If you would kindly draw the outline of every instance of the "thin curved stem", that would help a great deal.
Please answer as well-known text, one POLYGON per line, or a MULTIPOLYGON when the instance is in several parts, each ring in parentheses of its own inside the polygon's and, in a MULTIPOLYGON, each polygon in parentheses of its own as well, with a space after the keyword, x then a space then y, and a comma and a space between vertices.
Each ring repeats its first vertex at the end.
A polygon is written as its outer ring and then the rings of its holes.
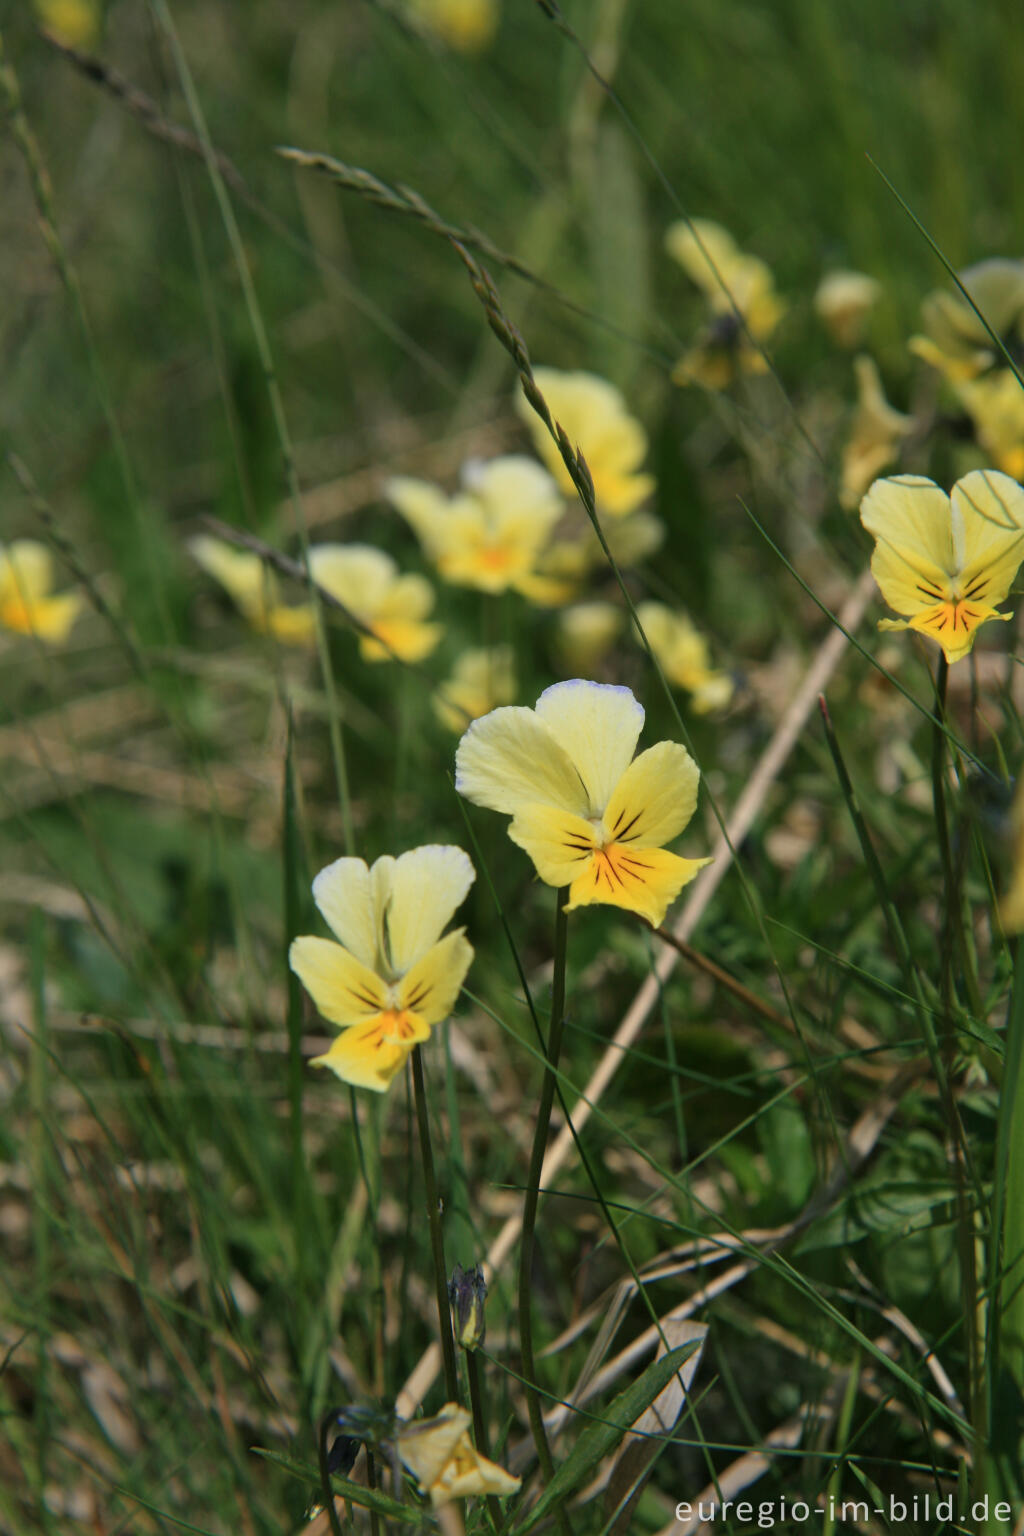
POLYGON ((544 1425, 541 1399, 536 1387, 536 1373, 533 1346, 531 1298, 535 1226, 540 1193, 540 1184, 548 1136, 564 1022, 567 939, 567 915, 563 906, 568 893, 560 888, 556 893, 556 909, 551 1009, 546 1055, 546 1067, 541 1089, 523 1209, 518 1286, 518 1309, 522 1371, 526 1384, 527 1404, 531 1430, 544 1480, 550 1482, 554 1467, 544 1425))
POLYGON ((448 1278, 445 1258, 441 1217, 433 1158, 421 1049, 418 1045, 412 1050, 412 1075, 432 1251, 441 1346, 448 1402, 459 1403, 459 1384, 448 1292, 448 1278))

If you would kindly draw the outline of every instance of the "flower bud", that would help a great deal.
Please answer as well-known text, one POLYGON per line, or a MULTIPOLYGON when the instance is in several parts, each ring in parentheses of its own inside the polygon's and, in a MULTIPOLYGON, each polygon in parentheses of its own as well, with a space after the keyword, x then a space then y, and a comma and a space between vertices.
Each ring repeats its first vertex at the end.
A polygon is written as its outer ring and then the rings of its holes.
POLYGON ((456 1341, 463 1349, 472 1350, 482 1345, 485 1335, 485 1310, 484 1305, 487 1289, 482 1267, 478 1265, 467 1271, 457 1264, 450 1279, 448 1288, 456 1341))

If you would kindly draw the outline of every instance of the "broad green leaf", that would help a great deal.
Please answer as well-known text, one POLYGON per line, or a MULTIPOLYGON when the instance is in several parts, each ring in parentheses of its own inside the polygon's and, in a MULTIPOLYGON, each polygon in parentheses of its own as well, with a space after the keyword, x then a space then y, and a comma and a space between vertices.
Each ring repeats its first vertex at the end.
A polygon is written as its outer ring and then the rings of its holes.
POLYGON ((520 1536, 533 1529, 573 1492, 597 1463, 616 1446, 692 1355, 703 1347, 703 1340, 694 1340, 671 1351, 660 1359, 655 1360, 634 1382, 616 1397, 603 1418, 589 1422, 566 1459, 558 1467, 552 1480, 518 1529, 520 1536))

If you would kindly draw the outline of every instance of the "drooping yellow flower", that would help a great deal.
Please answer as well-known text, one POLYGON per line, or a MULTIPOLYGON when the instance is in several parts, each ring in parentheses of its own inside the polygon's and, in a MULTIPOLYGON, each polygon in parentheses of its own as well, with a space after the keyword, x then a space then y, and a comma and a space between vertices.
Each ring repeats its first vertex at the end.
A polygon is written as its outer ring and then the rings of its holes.
POLYGON ((857 346, 862 338, 866 319, 881 294, 881 283, 866 274, 849 270, 836 270, 822 277, 814 297, 814 309, 836 344, 849 348, 857 346))
POLYGON ((34 0, 36 12, 42 24, 58 41, 73 47, 87 49, 93 47, 98 39, 100 27, 100 9, 97 0, 34 0))
POLYGON ((773 274, 761 259, 741 251, 727 230, 711 220, 676 221, 666 232, 665 243, 668 253, 680 264, 705 296, 713 318, 706 332, 676 365, 672 381, 678 384, 696 383, 712 389, 725 389, 739 373, 762 373, 768 366, 758 345, 770 338, 786 308, 775 291, 773 274))
POLYGON ((436 1416, 428 1420, 416 1420, 400 1425, 395 1437, 395 1445, 400 1459, 416 1478, 421 1492, 430 1497, 433 1507, 437 1508, 455 1499, 479 1495, 508 1496, 518 1490, 522 1481, 479 1454, 473 1445, 469 1432, 471 1414, 454 1403, 447 1403, 436 1416))
POLYGON ((622 631, 624 620, 623 610, 609 601, 595 600, 574 605, 565 609, 559 614, 557 643, 558 655, 569 671, 577 675, 592 672, 608 653, 622 631))
POLYGON ((259 633, 268 634, 285 644, 311 645, 315 637, 315 621, 312 606, 307 604, 289 606, 279 603, 276 577, 257 554, 239 549, 223 541, 207 535, 201 535, 189 540, 188 548, 196 562, 225 589, 252 628, 259 633))
POLYGON ((638 604, 637 613, 650 645, 669 682, 683 688, 692 695, 693 708, 698 713, 708 713, 725 708, 732 698, 734 687, 730 674, 711 668, 709 644, 685 613, 674 611, 656 601, 638 604))
POLYGON ((53 582, 53 563, 49 548, 33 540, 17 540, 6 546, 0 545, 0 627, 58 644, 65 640, 82 607, 82 597, 76 593, 50 595, 53 582))
POLYGON ((420 574, 400 574, 394 559, 372 546, 356 544, 326 544, 312 547, 309 552, 310 573, 317 585, 344 605, 346 610, 372 633, 360 635, 359 651, 365 661, 384 661, 392 657, 411 662, 420 661, 434 650, 443 632, 441 624, 425 622, 434 605, 434 592, 429 582, 420 574))
POLYGON ((955 386, 958 397, 971 418, 979 444, 997 467, 1017 480, 1024 479, 1024 390, 1010 368, 998 368, 976 379, 964 380, 955 386))
MULTIPOLYGON (((1000 361, 988 331, 961 293, 938 290, 927 296, 922 305, 925 334, 910 338, 909 349, 939 370, 953 384, 976 377, 1000 361)), ((1016 356, 1024 342, 1024 261, 997 258, 978 263, 959 274, 961 282, 994 331, 1016 356)))
POLYGON ((490 45, 496 32, 499 18, 498 0, 413 0, 412 11, 433 33, 452 48, 460 52, 471 53, 482 51, 490 45))
MULTIPOLYGON (((592 476, 598 513, 618 518, 633 512, 651 494, 655 486, 654 477, 640 468, 648 449, 648 438, 641 424, 628 413, 623 395, 613 384, 589 372, 565 372, 548 367, 536 367, 533 375, 556 423, 561 424, 574 448, 580 448, 592 476)), ((522 393, 518 394, 515 407, 531 433, 536 450, 567 496, 577 496, 556 444, 522 393)))
POLYGON ((489 648, 470 648, 457 659, 451 675, 434 693, 432 702, 436 715, 447 728, 460 734, 469 721, 513 700, 516 694, 515 656, 512 646, 505 645, 489 648))
POLYGON ((696 804, 700 772, 682 745, 663 741, 633 758, 645 712, 628 688, 573 679, 547 688, 534 708, 502 707, 470 725, 456 754, 456 789, 472 802, 512 816, 508 836, 530 856, 542 881, 556 887, 570 887, 566 911, 591 903, 607 903, 636 912, 659 925, 668 906, 708 859, 684 859, 664 849, 688 824, 696 804))
POLYGON ((949 495, 928 478, 906 475, 876 481, 861 503, 860 520, 877 542, 870 567, 887 604, 905 619, 879 621, 882 630, 914 629, 940 644, 950 664, 971 651, 977 629, 986 621, 1011 617, 995 609, 1006 597, 1024 555, 1024 490, 1005 474, 988 470, 972 472, 956 483, 949 495))
POLYGON ((342 1030, 327 1053, 311 1063, 330 1067, 343 1081, 380 1092, 386 1090, 414 1047, 429 1037, 431 1027, 448 1019, 474 954, 461 928, 440 936, 476 876, 471 861, 461 848, 430 844, 395 857, 381 857, 369 869, 361 858, 340 858, 317 874, 312 890, 318 908, 339 942, 306 935, 293 940, 288 961, 325 1019, 342 1030))
POLYGON ((537 575, 537 564, 565 507, 560 490, 550 475, 530 458, 513 455, 467 465, 463 471, 464 490, 450 499, 428 482, 404 477, 393 478, 385 487, 387 497, 414 529, 428 557, 447 581, 495 594, 511 589, 540 603, 560 602, 567 594, 565 584, 537 575))
POLYGON ((894 409, 886 399, 878 370, 872 358, 861 354, 854 361, 858 390, 858 402, 853 418, 850 435, 843 449, 839 498, 843 508, 855 508, 875 478, 897 458, 901 441, 912 431, 912 418, 894 409))

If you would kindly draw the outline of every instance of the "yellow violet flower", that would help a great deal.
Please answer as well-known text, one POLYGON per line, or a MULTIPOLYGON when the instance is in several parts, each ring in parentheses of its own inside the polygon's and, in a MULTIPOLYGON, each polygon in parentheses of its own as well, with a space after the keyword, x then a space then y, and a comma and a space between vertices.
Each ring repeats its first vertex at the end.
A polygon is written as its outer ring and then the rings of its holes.
POLYGON ((998 468, 1018 480, 1024 479, 1024 390, 1010 368, 996 369, 977 379, 965 380, 954 386, 961 403, 971 417, 978 443, 998 468))
POLYGON ((244 551, 211 536, 199 535, 188 542, 189 551, 201 568, 224 588, 252 628, 259 633, 268 634, 285 644, 310 645, 315 637, 315 621, 311 604, 287 606, 278 602, 278 588, 274 574, 255 553, 244 551))
POLYGON ((636 912, 657 926, 671 903, 707 860, 683 859, 662 847, 684 830, 696 806, 699 770, 683 746, 664 741, 633 757, 644 719, 644 709, 627 688, 574 679, 546 689, 534 708, 502 707, 471 724, 456 750, 456 789, 471 801, 513 817, 508 836, 531 857, 540 879, 551 886, 570 888, 566 911, 591 903, 607 903, 636 912))
POLYGON ((560 659, 573 673, 592 672, 608 653, 622 631, 624 619, 623 611, 611 602, 600 600, 593 600, 568 607, 559 614, 556 644, 560 659))
MULTIPOLYGON (((613 384, 589 372, 565 372, 548 367, 536 367, 533 375, 555 421, 563 427, 572 445, 581 450, 593 480, 597 512, 621 518, 635 510, 654 490, 655 478, 639 468, 648 451, 648 438, 641 424, 628 413, 623 395, 613 384)), ((576 492, 558 448, 521 391, 516 400, 516 409, 530 431, 535 448, 565 494, 575 499, 576 492)))
POLYGON ((344 605, 347 611, 372 633, 359 635, 359 651, 365 661, 383 661, 394 657, 415 663, 433 652, 443 633, 441 624, 424 622, 434 606, 434 591, 427 579, 418 574, 400 574, 395 561, 383 551, 361 544, 327 544, 312 547, 309 552, 310 573, 317 585, 344 605))
POLYGON ((470 860, 462 848, 430 844, 395 857, 381 857, 369 869, 361 858, 342 857, 319 872, 312 885, 315 902, 338 942, 307 935, 293 940, 288 961, 323 1017, 342 1031, 327 1053, 311 1062, 331 1068, 343 1081, 380 1092, 386 1090, 414 1047, 429 1037, 431 1027, 448 1019, 474 954, 460 927, 441 938, 442 931, 465 897, 476 875, 470 860))
POLYGON ((53 582, 53 563, 49 548, 33 540, 17 540, 6 546, 0 545, 0 627, 58 644, 65 640, 82 607, 82 597, 76 593, 50 595, 53 582))
POLYGON ((421 1492, 430 1497, 432 1505, 437 1508, 455 1499, 479 1495, 507 1496, 518 1490, 522 1481, 479 1454, 473 1445, 469 1432, 471 1414, 454 1403, 447 1403, 433 1419, 411 1421, 400 1426, 394 1439, 400 1460, 416 1478, 421 1492))
POLYGON ((712 389, 725 389, 740 372, 755 373, 766 372, 767 364, 757 344, 770 338, 783 314, 785 307, 775 291, 773 274, 763 260, 741 251, 727 230, 711 220, 676 221, 665 233, 666 249, 703 293, 712 313, 712 323, 694 347, 677 363, 672 380, 678 384, 698 383, 712 389))
POLYGON ((956 483, 949 495, 927 477, 904 475, 876 481, 861 503, 860 520, 877 542, 870 567, 887 604, 906 618, 879 621, 880 630, 914 629, 940 644, 949 664, 970 652, 978 627, 989 620, 1010 618, 995 607, 1006 598, 1024 554, 1024 490, 1005 474, 989 470, 972 472, 956 483))
POLYGON ((862 337, 866 319, 881 294, 881 284, 875 279, 865 274, 849 270, 836 270, 822 277, 814 297, 814 310, 832 338, 838 345, 849 348, 857 347, 862 337))
MULTIPOLYGON (((976 377, 999 360, 987 329, 961 294, 938 290, 927 296, 922 305, 925 335, 912 337, 908 345, 911 351, 939 370, 953 384, 976 377)), ((1024 339, 1024 261, 997 258, 976 264, 959 274, 961 281, 997 336, 1001 337, 1016 356, 1024 339)))
POLYGON ((60 42, 73 47, 89 49, 98 41, 100 27, 99 4, 94 0, 35 0, 35 10, 42 24, 60 42))
POLYGON ((848 509, 856 507, 876 477, 897 458, 901 442, 913 428, 912 418, 894 409, 887 401, 877 367, 869 356, 862 355, 853 360, 858 389, 858 402, 853 418, 850 436, 843 450, 839 497, 841 506, 848 509))
POLYGON ((393 478, 385 487, 385 494, 417 534, 427 556, 447 581, 495 594, 511 589, 540 602, 560 601, 566 595, 564 584, 537 576, 536 565, 566 507, 558 487, 547 472, 526 456, 505 456, 486 463, 472 462, 463 468, 464 491, 450 499, 428 482, 404 477, 393 478))
POLYGON ((693 708, 698 713, 708 713, 725 708, 731 700, 734 689, 731 677, 725 672, 711 669, 709 644, 685 613, 674 611, 657 602, 643 602, 637 606, 637 613, 649 643, 668 680, 692 694, 693 708))
POLYGON ((433 695, 434 712, 444 726, 458 734, 464 730, 468 721, 480 717, 498 706, 510 703, 516 696, 515 661, 513 647, 505 645, 491 648, 470 648, 455 663, 451 676, 433 695))
POLYGON ((413 0, 413 13, 438 37, 452 48, 460 52, 471 53, 482 51, 490 45, 497 29, 499 14, 498 0, 413 0))

